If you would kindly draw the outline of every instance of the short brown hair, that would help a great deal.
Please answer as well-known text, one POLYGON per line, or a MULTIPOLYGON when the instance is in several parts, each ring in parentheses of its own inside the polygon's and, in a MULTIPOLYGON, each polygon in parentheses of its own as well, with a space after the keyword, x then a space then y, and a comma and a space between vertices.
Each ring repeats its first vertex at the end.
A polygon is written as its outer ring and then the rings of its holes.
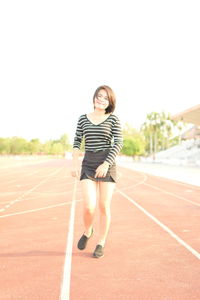
POLYGON ((116 99, 115 95, 113 91, 110 87, 106 85, 101 85, 103 86, 99 86, 96 90, 93 97, 93 103, 98 94, 101 89, 102 91, 102 89, 106 91, 107 95, 108 95, 109 105, 106 109, 106 114, 114 112, 116 103, 116 99))

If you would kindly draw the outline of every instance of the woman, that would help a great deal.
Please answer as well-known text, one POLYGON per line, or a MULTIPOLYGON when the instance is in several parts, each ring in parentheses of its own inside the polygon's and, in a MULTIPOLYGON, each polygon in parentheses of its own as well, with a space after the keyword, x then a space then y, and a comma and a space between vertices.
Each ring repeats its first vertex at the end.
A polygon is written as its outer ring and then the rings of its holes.
POLYGON ((84 210, 83 215, 85 230, 78 243, 78 248, 81 250, 85 249, 88 241, 93 233, 93 224, 96 205, 97 191, 99 196, 100 224, 99 240, 93 255, 94 257, 99 258, 104 255, 104 248, 110 224, 110 209, 111 201, 116 181, 116 168, 115 159, 122 147, 122 138, 120 122, 117 116, 113 114, 115 107, 116 101, 114 93, 110 87, 104 85, 99 87, 98 87, 94 94, 93 99, 94 110, 92 113, 81 115, 78 121, 76 133, 73 146, 73 163, 72 176, 79 178, 80 177, 82 188, 84 204, 84 210), (79 165, 78 160, 81 142, 84 136, 85 140, 85 155, 82 164, 81 172, 79 175, 79 165))

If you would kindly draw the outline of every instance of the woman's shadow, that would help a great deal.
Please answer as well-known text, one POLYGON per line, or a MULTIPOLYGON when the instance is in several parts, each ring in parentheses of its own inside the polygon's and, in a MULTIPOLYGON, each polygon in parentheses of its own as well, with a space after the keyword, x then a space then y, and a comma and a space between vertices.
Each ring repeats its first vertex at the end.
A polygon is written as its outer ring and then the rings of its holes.
MULTIPOLYGON (((65 252, 53 251, 45 251, 37 250, 33 250, 31 251, 24 252, 6 253, 0 253, 0 257, 27 257, 44 256, 66 256, 66 254, 65 252)), ((73 251, 72 254, 72 256, 89 257, 93 256, 91 252, 78 252, 73 251)))
POLYGON ((26 257, 43 256, 63 256, 67 255, 63 252, 55 251, 44 251, 38 250, 34 250, 32 251, 23 252, 7 253, 0 253, 0 257, 26 257))

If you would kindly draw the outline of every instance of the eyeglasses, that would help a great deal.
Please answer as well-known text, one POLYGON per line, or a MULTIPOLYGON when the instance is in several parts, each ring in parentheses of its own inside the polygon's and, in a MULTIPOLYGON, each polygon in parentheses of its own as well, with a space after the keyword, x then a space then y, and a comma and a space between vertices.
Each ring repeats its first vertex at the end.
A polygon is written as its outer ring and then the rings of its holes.
POLYGON ((98 94, 96 97, 97 99, 103 101, 101 100, 105 101, 109 101, 108 97, 103 97, 103 95, 102 94, 98 94))

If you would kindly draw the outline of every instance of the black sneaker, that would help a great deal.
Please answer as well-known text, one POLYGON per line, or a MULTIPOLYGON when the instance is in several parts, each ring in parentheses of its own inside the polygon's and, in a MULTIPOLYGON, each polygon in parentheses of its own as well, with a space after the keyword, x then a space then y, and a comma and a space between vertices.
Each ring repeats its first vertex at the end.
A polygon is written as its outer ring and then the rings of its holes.
POLYGON ((93 257, 98 258, 103 257, 104 256, 104 252, 103 251, 104 247, 101 245, 97 245, 93 254, 93 257))
POLYGON ((93 233, 93 227, 92 230, 90 237, 87 237, 87 236, 83 234, 79 241, 77 247, 79 248, 77 249, 84 250, 85 249, 88 241, 92 235, 93 233))

